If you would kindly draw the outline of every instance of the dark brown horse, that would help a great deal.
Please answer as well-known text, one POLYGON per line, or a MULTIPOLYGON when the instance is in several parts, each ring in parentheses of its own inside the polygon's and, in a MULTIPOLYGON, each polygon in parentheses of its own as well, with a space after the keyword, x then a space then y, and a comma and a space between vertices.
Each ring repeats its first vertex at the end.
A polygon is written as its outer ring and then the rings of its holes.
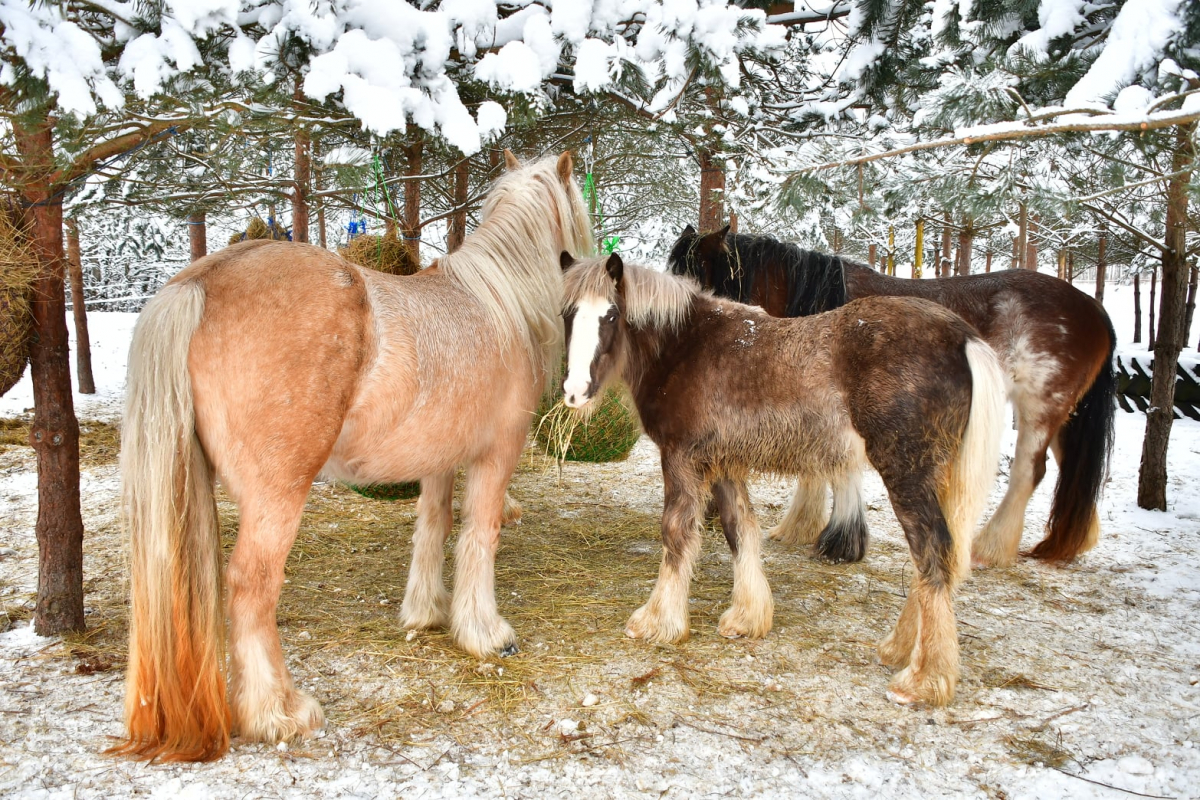
MULTIPOLYGON (((923 297, 950 309, 972 324, 996 351, 1005 370, 1009 398, 1016 411, 1018 438, 1007 491, 1002 502, 974 544, 974 558, 981 565, 1007 565, 1016 558, 1030 496, 1045 474, 1046 449, 1052 450, 1060 468, 1046 536, 1028 555, 1064 564, 1095 545, 1099 528, 1096 507, 1112 449, 1116 383, 1112 360, 1116 335, 1101 304, 1058 278, 1023 269, 930 280, 906 280, 883 275, 860 263, 807 250, 763 236, 730 235, 727 228, 700 237, 689 225, 674 246, 668 266, 675 273, 692 275, 721 295, 763 306, 770 313, 789 316, 835 309, 850 299, 877 296, 923 297)), ((857 484, 834 486, 833 516, 824 531, 824 486, 801 483, 786 516, 768 536, 791 544, 818 540, 821 554, 837 560, 858 560, 865 552, 866 536, 857 484)))
POLYGON ((580 262, 566 273, 564 309, 568 354, 565 400, 568 406, 586 406, 614 376, 628 383, 646 432, 660 448, 664 482, 663 557, 658 580, 648 602, 631 616, 625 632, 632 637, 672 643, 688 637, 688 585, 700 544, 699 511, 711 486, 734 561, 733 601, 717 628, 724 637, 761 637, 771 629, 773 605, 759 556, 760 535, 744 482, 752 472, 802 475, 807 481, 843 481, 869 461, 884 479, 916 564, 913 587, 894 631, 878 647, 883 662, 903 670, 892 680, 890 696, 898 702, 947 703, 953 696, 960 665, 951 595, 969 568, 970 537, 995 476, 1004 406, 1003 377, 994 353, 964 321, 931 302, 900 298, 869 298, 817 316, 783 320, 702 291, 694 281, 629 265, 616 256, 580 262))

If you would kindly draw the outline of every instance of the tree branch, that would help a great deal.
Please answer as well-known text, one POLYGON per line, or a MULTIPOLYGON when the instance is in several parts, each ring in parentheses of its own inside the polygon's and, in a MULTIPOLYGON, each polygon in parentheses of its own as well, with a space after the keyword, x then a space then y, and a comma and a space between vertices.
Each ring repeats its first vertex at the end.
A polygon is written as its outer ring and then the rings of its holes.
MULTIPOLYGON (((1184 125, 1200 120, 1200 111, 1184 112, 1180 111, 1136 122, 1120 122, 1102 117, 1095 121, 1039 125, 919 143, 875 154, 833 162, 807 168, 803 171, 813 172, 860 164, 914 152, 992 141, 1002 141, 1041 137, 1070 132, 1139 131, 1184 125)), ((1063 110, 1062 114, 1079 112, 1063 110)))

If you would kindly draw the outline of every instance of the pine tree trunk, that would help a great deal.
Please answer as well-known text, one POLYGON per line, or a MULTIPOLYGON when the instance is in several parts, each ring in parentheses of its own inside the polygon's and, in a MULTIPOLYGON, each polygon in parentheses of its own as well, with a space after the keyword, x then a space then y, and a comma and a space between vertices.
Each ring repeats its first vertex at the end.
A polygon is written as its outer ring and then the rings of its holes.
POLYGON ((1104 293, 1107 269, 1106 251, 1107 241, 1107 229, 1102 227, 1099 235, 1096 278, 1095 295, 1095 299, 1101 303, 1104 299, 1104 293))
POLYGON ((1020 245, 1020 240, 1019 236, 1013 238, 1013 245, 1010 269, 1016 269, 1021 267, 1019 253, 1021 252, 1020 245))
POLYGON ((1030 270, 1037 271, 1038 267, 1037 258, 1038 249, 1033 235, 1038 229, 1037 218, 1033 217, 1028 220, 1026 233, 1025 254, 1023 255, 1025 268, 1030 270))
POLYGON ((1067 262, 1067 255, 1065 249, 1060 249, 1057 254, 1057 277, 1061 280, 1066 280, 1067 262))
POLYGON ((1149 350, 1154 351, 1156 346, 1158 329, 1156 323, 1156 298, 1157 286, 1158 266, 1154 265, 1152 268, 1149 303, 1148 346, 1149 350))
POLYGON ((718 231, 724 225, 724 196, 726 180, 724 167, 707 148, 698 148, 697 153, 699 159, 701 172, 699 226, 701 232, 718 231))
POLYGON ((51 122, 45 116, 28 128, 18 116, 10 123, 23 174, 20 188, 31 242, 41 265, 34 287, 32 309, 33 329, 29 351, 35 410, 29 438, 38 460, 38 515, 35 531, 39 549, 38 586, 33 629, 41 636, 86 629, 83 611, 82 554, 83 529, 79 487, 79 428, 73 405, 65 312, 63 226, 62 200, 48 179, 55 171, 51 122))
POLYGON ((459 248, 465 239, 466 232, 469 167, 469 162, 468 158, 464 158, 455 166, 453 197, 454 212, 451 216, 447 241, 448 252, 452 252, 459 248))
POLYGON ((958 250, 955 271, 956 275, 964 276, 971 274, 971 264, 974 234, 973 221, 970 217, 964 217, 963 226, 958 238, 958 250))
POLYGON ((992 268, 993 252, 990 247, 986 252, 985 257, 985 273, 990 273, 992 268))
POLYGON ((868 248, 869 265, 873 269, 875 269, 877 265, 877 245, 871 244, 868 248))
POLYGON ((292 237, 294 242, 309 243, 309 197, 311 193, 311 138, 309 133, 304 127, 298 127, 295 136, 295 172, 292 197, 292 237))
POLYGON ((1019 206, 1019 230, 1017 238, 1014 244, 1014 256, 1015 266, 1019 268, 1029 268, 1026 262, 1028 235, 1028 210, 1026 205, 1023 201, 1019 206))
POLYGON ((1141 302, 1140 279, 1140 273, 1134 273, 1133 280, 1134 306, 1134 322, 1133 343, 1139 343, 1142 341, 1141 332, 1141 302))
POLYGON ((206 212, 194 212, 187 217, 190 254, 190 260, 193 262, 207 255, 206 216, 206 212))
POLYGON ((314 184, 318 195, 315 201, 317 220, 319 246, 323 249, 328 249, 327 236, 327 230, 325 208, 325 198, 319 194, 324 188, 323 170, 319 165, 314 171, 314 184))
POLYGON ((949 212, 944 212, 943 217, 943 224, 941 242, 941 256, 938 267, 937 276, 939 278, 947 277, 949 273, 951 261, 951 240, 952 234, 950 224, 950 216, 949 212))
POLYGON ((1073 285, 1075 273, 1075 254, 1073 250, 1068 250, 1067 257, 1067 263, 1066 267, 1067 271, 1067 282, 1073 285))
POLYGON ((888 252, 887 255, 887 274, 895 277, 895 235, 894 226, 889 226, 888 252))
POLYGON ((420 265, 420 220, 421 198, 421 181, 416 177, 421 174, 423 167, 423 138, 419 138, 403 148, 406 155, 408 180, 405 184, 403 233, 411 258, 416 265, 420 265))
POLYGON ((1183 347, 1183 311, 1187 292, 1186 237, 1188 222, 1188 191, 1193 161, 1192 137, 1197 124, 1176 127, 1176 144, 1172 160, 1172 177, 1168 183, 1165 249, 1162 259, 1163 276, 1160 324, 1154 354, 1150 405, 1147 411, 1147 423, 1139 475, 1138 507, 1166 511, 1167 453, 1173 418, 1174 396, 1179 355, 1183 347))
POLYGON ((95 394, 96 390, 93 377, 82 270, 80 245, 77 220, 70 218, 66 220, 67 240, 67 260, 71 289, 72 307, 76 336, 76 372, 78 391, 82 394, 95 394))
POLYGON ((1190 275, 1188 285, 1187 296, 1182 327, 1181 341, 1185 347, 1191 336, 1191 330, 1196 304, 1198 274, 1200 271, 1196 266, 1192 266, 1189 271, 1190 275))

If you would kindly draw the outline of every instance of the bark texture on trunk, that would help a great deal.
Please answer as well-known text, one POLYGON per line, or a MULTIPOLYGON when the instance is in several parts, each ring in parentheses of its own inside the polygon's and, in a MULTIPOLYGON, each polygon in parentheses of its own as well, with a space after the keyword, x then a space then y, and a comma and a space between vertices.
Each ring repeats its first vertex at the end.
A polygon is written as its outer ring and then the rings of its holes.
POLYGON ((1134 309, 1134 320, 1133 343, 1139 343, 1142 341, 1141 332, 1141 302, 1140 279, 1140 273, 1135 273, 1133 279, 1134 309))
POLYGON ((15 120, 12 131, 23 170, 20 190, 26 225, 42 268, 34 287, 30 363, 35 409, 29 440, 38 458, 38 515, 35 530, 39 551, 38 585, 34 624, 36 633, 45 636, 84 630, 82 571, 83 556, 79 482, 79 428, 73 405, 65 308, 62 198, 48 179, 55 171, 51 122, 45 117, 29 128, 15 120))
POLYGON ((189 237, 190 259, 193 262, 207 255, 206 212, 194 212, 187 217, 188 233, 189 237))
POLYGON ((1028 268, 1026 262, 1028 235, 1028 209, 1025 203, 1022 202, 1019 206, 1019 229, 1017 238, 1014 245, 1015 249, 1014 253, 1015 267, 1020 268, 1028 268))
POLYGON ((453 202, 455 210, 450 220, 447 242, 448 252, 452 252, 459 248, 465 239, 466 232, 469 167, 469 160, 465 157, 456 165, 454 173, 453 202))
POLYGON ((726 181, 724 165, 717 160, 709 150, 700 147, 697 152, 700 164, 701 176, 699 219, 699 231, 708 232, 719 230, 724 224, 724 196, 726 181))
POLYGON ((423 139, 418 139, 403 148, 406 156, 406 174, 410 178, 405 184, 403 230, 403 234, 413 262, 420 266, 420 229, 421 183, 416 177, 421 174, 423 167, 423 139))
POLYGON ((71 218, 66 220, 67 240, 67 263, 71 287, 72 309, 76 335, 76 372, 78 391, 82 394, 95 394, 96 390, 93 376, 90 349, 90 337, 88 331, 81 259, 81 251, 77 220, 71 218))
POLYGON ((1182 341, 1185 345, 1191 336, 1191 328, 1194 316, 1196 301, 1198 274, 1200 271, 1196 266, 1192 266, 1189 271, 1190 275, 1189 279, 1182 331, 1182 341))
POLYGON ((1156 319, 1157 307, 1156 303, 1157 295, 1157 288, 1158 268, 1156 264, 1152 269, 1151 277, 1149 303, 1148 338, 1148 346, 1150 350, 1154 350, 1156 344, 1158 331, 1156 319))
POLYGON ((1172 162, 1172 177, 1168 185, 1165 246, 1162 261, 1163 278, 1160 323, 1155 345, 1150 402, 1139 475, 1138 507, 1166 511, 1167 453, 1172 424, 1176 374, 1179 356, 1184 344, 1183 327, 1184 309, 1187 291, 1186 236, 1188 221, 1188 190, 1194 158, 1192 139, 1196 124, 1176 127, 1176 139, 1172 162))
POLYGON ((959 234, 957 260, 955 266, 955 274, 961 276, 970 274, 974 235, 973 220, 969 217, 964 217, 963 226, 959 234))
POLYGON ((949 276, 950 272, 951 258, 951 247, 952 235, 949 212, 944 212, 943 217, 943 223, 941 241, 941 256, 938 267, 937 276, 940 278, 949 276))
POLYGON ((295 177, 292 198, 292 241, 304 243, 309 242, 309 197, 311 193, 311 138, 309 133, 304 127, 298 127, 295 136, 295 177))
POLYGON ((1106 256, 1107 240, 1107 230, 1102 228, 1099 235, 1097 261, 1095 296, 1096 301, 1103 302, 1104 296, 1105 283, 1107 275, 1107 260, 1106 256))

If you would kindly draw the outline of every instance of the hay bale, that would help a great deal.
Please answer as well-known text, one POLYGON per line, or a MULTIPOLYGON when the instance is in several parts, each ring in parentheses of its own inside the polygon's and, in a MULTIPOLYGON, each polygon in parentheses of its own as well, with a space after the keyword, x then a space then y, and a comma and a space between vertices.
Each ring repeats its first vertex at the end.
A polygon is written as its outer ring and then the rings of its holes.
POLYGON ((410 249, 393 230, 386 233, 382 236, 373 234, 356 236, 345 247, 339 248, 339 254, 352 263, 392 275, 411 275, 419 270, 419 265, 413 257, 410 249))
POLYGON ((393 483, 379 483, 359 486, 351 484, 346 484, 348 488, 360 495, 370 499, 390 502, 411 500, 420 497, 420 481, 393 483))
POLYGON ((535 438, 543 447, 548 455, 558 460, 596 463, 620 461, 628 457, 641 433, 640 420, 625 390, 616 386, 609 386, 598 404, 591 408, 580 410, 566 407, 560 396, 551 408, 545 400, 538 410, 540 415, 535 431, 535 438))
POLYGON ((23 375, 28 358, 29 344, 33 321, 31 309, 32 290, 39 268, 37 259, 27 239, 15 223, 11 208, 0 202, 0 395, 4 394, 14 386, 23 375))
POLYGON ((245 231, 231 237, 229 244, 233 244, 244 241, 264 239, 283 241, 289 241, 291 238, 287 230, 281 227, 277 222, 273 221, 269 224, 260 217, 255 216, 251 219, 245 231))

